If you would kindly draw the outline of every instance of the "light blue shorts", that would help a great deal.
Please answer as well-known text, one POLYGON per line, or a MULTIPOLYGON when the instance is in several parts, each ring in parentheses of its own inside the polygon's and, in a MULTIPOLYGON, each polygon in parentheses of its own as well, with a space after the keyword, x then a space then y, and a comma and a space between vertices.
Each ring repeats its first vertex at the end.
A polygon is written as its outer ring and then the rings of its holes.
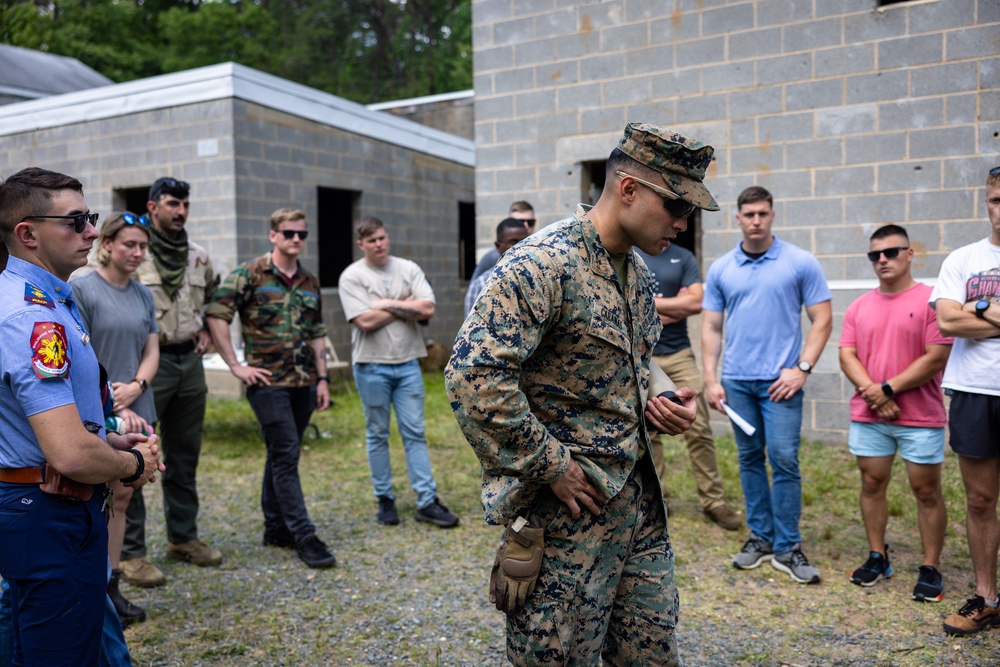
POLYGON ((870 457, 893 456, 898 451, 904 460, 919 464, 936 464, 944 461, 945 428, 907 426, 882 422, 861 422, 851 421, 850 426, 848 444, 852 455, 870 457))

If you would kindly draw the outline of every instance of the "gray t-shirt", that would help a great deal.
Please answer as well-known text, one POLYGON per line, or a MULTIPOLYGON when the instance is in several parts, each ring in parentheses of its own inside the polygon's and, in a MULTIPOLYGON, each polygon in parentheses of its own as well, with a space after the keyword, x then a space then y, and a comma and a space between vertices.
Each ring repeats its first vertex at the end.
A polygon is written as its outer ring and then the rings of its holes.
MULTIPOLYGON (((672 243, 664 252, 657 256, 651 256, 637 249, 637 253, 643 259, 650 271, 653 279, 655 296, 669 298, 676 296, 682 288, 701 281, 696 258, 689 250, 672 243)), ((687 318, 664 326, 654 350, 654 355, 669 355, 691 347, 687 329, 687 318)))
MULTIPOLYGON (((112 382, 129 382, 135 378, 149 335, 158 333, 153 296, 148 288, 132 279, 125 288, 119 288, 110 284, 95 270, 83 276, 70 281, 73 297, 80 311, 99 362, 105 367, 112 382)), ((157 421, 153 392, 151 388, 136 399, 130 407, 137 414, 151 424, 157 421)), ((153 378, 144 378, 149 382, 153 378)))
MULTIPOLYGON (((410 296, 415 300, 428 300, 435 303, 434 293, 421 268, 415 262, 390 255, 390 262, 384 267, 371 267, 363 258, 352 263, 341 275, 339 281, 339 293, 346 319, 350 321, 362 314, 371 310, 371 301, 379 299, 403 299, 410 296)), ((397 319, 380 329, 366 334, 356 327, 352 327, 352 363, 365 363, 400 364, 427 356, 426 347, 416 321, 397 319)))

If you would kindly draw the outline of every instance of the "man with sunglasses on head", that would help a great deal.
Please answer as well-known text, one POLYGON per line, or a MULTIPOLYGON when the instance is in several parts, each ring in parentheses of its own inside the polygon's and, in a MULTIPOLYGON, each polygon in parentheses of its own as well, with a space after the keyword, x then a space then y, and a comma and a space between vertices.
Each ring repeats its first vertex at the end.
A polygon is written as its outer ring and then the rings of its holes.
MULTIPOLYGON (((201 449, 207 390, 201 357, 211 346, 211 336, 204 323, 202 311, 219 283, 206 249, 189 239, 186 225, 190 209, 189 183, 168 177, 156 180, 149 190, 147 216, 151 224, 149 252, 134 276, 153 293, 159 328, 160 360, 158 372, 151 382, 138 376, 134 381, 143 391, 152 390, 168 469, 163 478, 163 502, 168 543, 167 557, 201 566, 215 566, 221 562, 222 553, 198 539, 197 516, 199 507, 196 472, 201 449)), ((145 535, 146 510, 142 493, 136 492, 130 503, 120 566, 123 577, 133 585, 148 587, 163 585, 164 574, 148 559, 145 535)))
POLYGON ((738 195, 736 220, 742 232, 741 243, 713 263, 707 273, 702 311, 702 351, 706 398, 712 408, 725 413, 726 404, 756 429, 750 436, 741 428, 734 428, 750 536, 732 562, 738 569, 752 569, 767 561, 799 583, 816 584, 821 576, 802 552, 799 528, 801 512, 801 480, 798 461, 804 385, 820 356, 832 330, 831 294, 818 261, 810 252, 778 239, 771 233, 775 215, 771 193, 754 185, 738 195), (812 325, 802 345, 801 313, 803 306, 812 325), (725 352, 721 377, 717 371, 725 328, 725 352), (774 484, 769 480, 766 462, 770 462, 774 484))
POLYGON ((1000 328, 1000 166, 989 171, 986 181, 985 202, 991 229, 989 237, 953 251, 945 260, 929 301, 936 311, 939 328, 944 335, 956 337, 944 374, 942 385, 951 397, 949 409, 950 445, 957 455, 967 498, 967 539, 975 576, 975 593, 959 611, 944 620, 944 631, 955 634, 973 634, 989 626, 1000 626, 1000 606, 997 589, 997 564, 1000 535, 997 507, 1000 488, 1000 328))
POLYGON ((302 438, 314 409, 325 410, 330 404, 325 355, 326 329, 322 320, 321 290, 318 278, 304 269, 299 261, 308 233, 305 213, 284 207, 271 214, 269 237, 271 252, 233 270, 216 292, 204 315, 218 351, 235 376, 245 383, 247 398, 260 424, 267 452, 260 502, 265 521, 263 545, 294 549, 309 568, 333 567, 336 558, 316 535, 316 530, 308 515, 298 472, 302 438), (230 323, 238 312, 241 324, 246 365, 242 365, 236 355, 231 340, 230 323))
POLYGON ((660 332, 649 271, 633 251, 633 245, 654 256, 664 251, 685 227, 692 209, 719 210, 703 179, 714 149, 655 125, 630 123, 607 160, 605 188, 595 206, 579 205, 572 217, 547 227, 508 250, 460 329, 445 377, 455 416, 483 466, 482 502, 487 523, 506 526, 490 583, 490 601, 507 614, 507 659, 515 665, 560 664, 677 665, 676 631, 678 604, 666 510, 650 451, 650 428, 675 435, 689 429, 696 416, 694 389, 677 389, 678 404, 658 395, 648 402, 653 349, 660 332))
MULTIPOLYGON (((527 236, 535 231, 536 220, 533 207, 526 201, 520 200, 512 203, 509 208, 508 219, 523 221, 527 236)), ((485 254, 477 265, 470 279, 470 283, 476 281, 482 274, 490 272, 497 263, 502 253, 494 247, 485 254)))
MULTIPOLYGON (((11 255, 0 279, 0 440, 0 575, 9 589, 14 638, 13 664, 52 667, 97 666, 100 660, 107 597, 108 567, 106 508, 111 500, 104 483, 117 478, 134 489, 155 480, 156 472, 163 472, 156 436, 133 434, 122 436, 106 432, 98 362, 68 281, 71 272, 85 265, 95 238, 97 215, 90 213, 78 179, 32 166, 0 182, 0 234, 11 255)), ((119 626, 113 626, 115 649, 126 653, 119 626)))
POLYGON ((851 582, 868 588, 893 574, 885 538, 889 513, 886 494, 897 449, 905 462, 910 486, 917 501, 918 524, 923 546, 923 559, 912 597, 919 601, 940 602, 944 584, 938 569, 947 525, 947 513, 940 484, 944 453, 946 417, 940 381, 953 341, 940 333, 934 311, 927 303, 932 288, 913 279, 911 269, 914 254, 906 230, 897 225, 885 225, 871 235, 868 256, 880 285, 853 302, 846 310, 839 346, 840 367, 857 389, 850 402, 851 418, 848 444, 861 473, 861 510, 870 549, 867 561, 850 575, 851 582))

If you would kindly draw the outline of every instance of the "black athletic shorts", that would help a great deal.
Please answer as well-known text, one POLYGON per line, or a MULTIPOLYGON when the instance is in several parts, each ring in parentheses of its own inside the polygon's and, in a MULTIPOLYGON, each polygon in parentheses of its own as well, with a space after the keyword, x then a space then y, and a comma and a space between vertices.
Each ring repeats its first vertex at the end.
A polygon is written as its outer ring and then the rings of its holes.
POLYGON ((950 390, 951 398, 949 413, 950 447, 959 455, 975 458, 987 458, 1000 456, 1000 396, 989 395, 950 390))

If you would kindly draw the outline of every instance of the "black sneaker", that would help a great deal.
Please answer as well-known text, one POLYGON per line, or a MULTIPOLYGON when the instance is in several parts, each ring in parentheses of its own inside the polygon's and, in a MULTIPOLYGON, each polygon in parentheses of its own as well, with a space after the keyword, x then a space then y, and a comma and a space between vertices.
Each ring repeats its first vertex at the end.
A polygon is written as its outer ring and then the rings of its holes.
POLYGON ((933 602, 941 602, 943 595, 943 583, 942 576, 938 570, 932 566, 926 565, 920 565, 919 570, 918 581, 913 592, 913 599, 920 601, 933 602))
POLYGON ((378 522, 384 525, 398 525, 400 521, 395 505, 394 499, 386 496, 378 496, 378 503, 379 507, 377 515, 378 522))
POLYGON ((874 585, 882 578, 890 578, 893 574, 893 570, 888 559, 888 545, 886 545, 886 556, 874 551, 871 551, 868 558, 864 564, 853 572, 850 577, 850 581, 855 584, 865 587, 870 587, 874 585))
POLYGON ((265 529, 262 542, 264 546, 273 546, 281 548, 295 548, 295 540, 291 532, 286 529, 271 531, 265 529))
POLYGON ((312 568, 324 568, 334 566, 336 562, 335 556, 329 551, 326 544, 319 539, 316 535, 313 535, 295 544, 295 549, 300 559, 308 566, 312 568))
POLYGON ((417 521, 429 522, 441 528, 450 528, 458 525, 459 521, 459 517, 448 510, 436 497, 433 502, 425 507, 417 510, 416 515, 417 521))

